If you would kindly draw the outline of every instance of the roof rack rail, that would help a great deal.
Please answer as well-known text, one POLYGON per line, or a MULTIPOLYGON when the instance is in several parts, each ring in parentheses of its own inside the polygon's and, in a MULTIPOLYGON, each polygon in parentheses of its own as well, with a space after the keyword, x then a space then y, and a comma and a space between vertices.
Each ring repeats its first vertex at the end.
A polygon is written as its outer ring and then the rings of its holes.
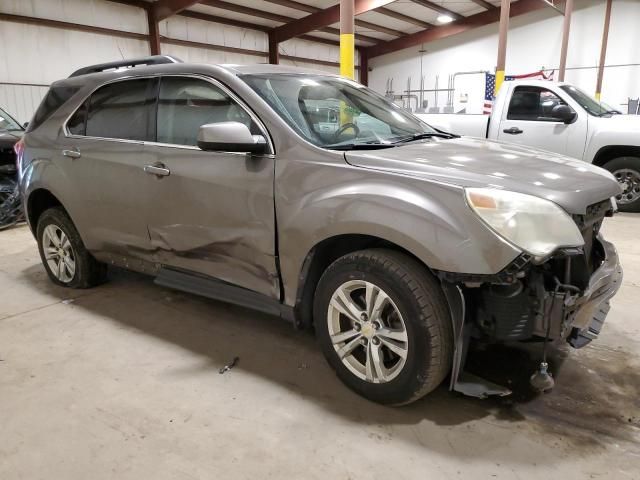
POLYGON ((135 59, 110 62, 88 66, 75 71, 68 77, 70 78, 88 74, 101 72, 123 68, 131 68, 143 65, 154 65, 174 63, 184 63, 179 58, 166 55, 156 55, 147 57, 135 59))

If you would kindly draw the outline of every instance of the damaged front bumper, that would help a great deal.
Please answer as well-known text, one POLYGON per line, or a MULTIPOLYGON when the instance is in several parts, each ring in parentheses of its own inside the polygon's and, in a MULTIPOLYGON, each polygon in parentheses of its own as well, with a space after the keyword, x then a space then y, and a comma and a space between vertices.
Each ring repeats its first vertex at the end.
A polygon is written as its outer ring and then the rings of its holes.
POLYGON ((440 278, 449 303, 456 340, 450 388, 471 396, 504 395, 510 393, 507 389, 462 372, 469 343, 473 339, 487 343, 527 341, 550 341, 565 340, 575 348, 581 348, 597 337, 601 330, 609 309, 609 301, 617 292, 621 286, 623 274, 615 246, 606 240, 595 230, 589 250, 559 252, 558 256, 541 265, 534 265, 520 259, 500 274, 484 279, 473 276, 467 276, 440 272, 440 278))
POLYGON ((567 340, 573 348, 580 348, 588 344, 599 335, 609 310, 609 301, 617 292, 622 284, 623 272, 615 246, 598 235, 597 239, 603 248, 605 257, 603 262, 592 275, 587 288, 582 295, 576 298, 570 303, 565 305, 565 310, 571 314, 572 318, 571 324, 572 330, 567 340))

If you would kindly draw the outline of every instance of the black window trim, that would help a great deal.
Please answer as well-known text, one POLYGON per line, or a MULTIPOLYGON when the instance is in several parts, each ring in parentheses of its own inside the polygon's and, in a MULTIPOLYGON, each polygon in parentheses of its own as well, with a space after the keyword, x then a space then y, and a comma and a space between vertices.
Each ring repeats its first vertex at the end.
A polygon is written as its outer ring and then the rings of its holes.
MULTIPOLYGON (((251 118, 258 126, 267 142, 269 149, 268 153, 261 156, 275 156, 275 150, 273 142, 268 130, 264 124, 242 99, 223 83, 212 77, 198 74, 161 74, 138 76, 131 75, 107 81, 98 85, 82 98, 78 105, 64 121, 62 130, 65 138, 99 140, 123 143, 143 144, 153 146, 162 146, 172 148, 195 150, 202 150, 196 146, 165 143, 154 141, 136 140, 76 135, 71 133, 68 128, 68 124, 71 119, 89 98, 98 90, 103 87, 114 83, 139 79, 150 79, 166 77, 192 78, 203 80, 219 88, 240 106, 251 118)), ((157 123, 157 106, 160 82, 158 82, 158 88, 156 92, 156 98, 155 119, 157 123)), ((247 155, 243 152, 219 152, 224 154, 247 155)))

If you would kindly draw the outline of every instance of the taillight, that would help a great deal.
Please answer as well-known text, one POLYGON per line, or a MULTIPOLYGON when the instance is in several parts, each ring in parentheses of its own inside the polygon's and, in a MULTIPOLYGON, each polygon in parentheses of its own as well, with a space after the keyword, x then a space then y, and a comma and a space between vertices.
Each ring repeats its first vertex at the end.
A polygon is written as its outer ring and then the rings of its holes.
POLYGON ((21 177, 22 169, 22 164, 25 145, 22 137, 19 141, 14 144, 14 149, 16 156, 16 166, 19 178, 21 177))

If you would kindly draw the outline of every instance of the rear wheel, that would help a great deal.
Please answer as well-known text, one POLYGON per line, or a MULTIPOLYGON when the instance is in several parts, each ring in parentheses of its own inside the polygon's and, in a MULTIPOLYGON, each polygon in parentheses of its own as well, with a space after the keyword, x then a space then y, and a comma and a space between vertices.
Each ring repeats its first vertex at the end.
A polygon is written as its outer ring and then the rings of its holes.
POLYGON ((58 285, 74 288, 88 288, 104 282, 106 280, 107 266, 94 258, 86 249, 75 227, 66 212, 60 206, 46 210, 38 219, 37 228, 37 241, 42 262, 51 280, 58 285))
POLYGON ((314 301, 314 318, 318 339, 326 358, 344 383, 359 394, 378 403, 399 405, 412 402, 436 388, 449 372, 453 345, 450 316, 444 295, 438 282, 423 265, 403 253, 384 249, 371 249, 348 254, 335 261, 324 273, 319 283, 314 301))
POLYGON ((640 157, 619 157, 609 161, 603 167, 611 172, 616 178, 623 189, 623 193, 617 196, 616 199, 620 211, 627 212, 640 212, 640 157))

